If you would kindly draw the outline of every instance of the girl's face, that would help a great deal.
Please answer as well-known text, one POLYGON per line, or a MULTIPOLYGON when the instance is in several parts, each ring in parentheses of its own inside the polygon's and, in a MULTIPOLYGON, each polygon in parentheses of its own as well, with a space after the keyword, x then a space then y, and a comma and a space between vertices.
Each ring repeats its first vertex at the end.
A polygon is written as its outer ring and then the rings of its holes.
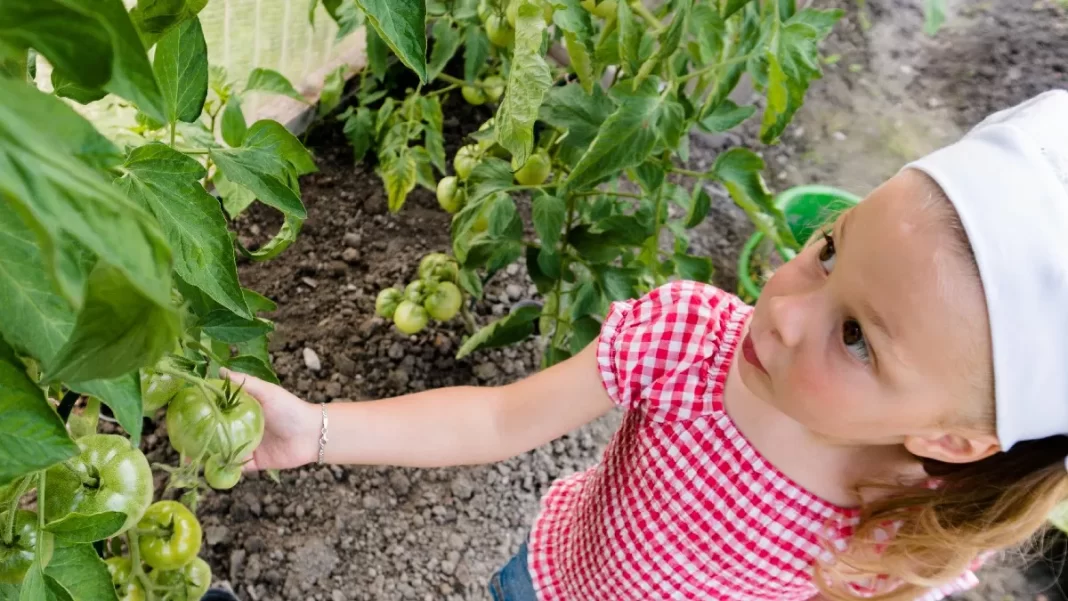
POLYGON ((952 461, 972 461, 997 450, 991 424, 977 426, 992 409, 991 344, 982 285, 954 240, 955 234, 937 217, 941 200, 931 200, 931 182, 916 172, 904 171, 881 186, 855 208, 840 216, 823 238, 814 240, 797 257, 778 270, 765 287, 750 324, 749 336, 739 353, 741 378, 748 389, 822 438, 846 444, 904 444, 912 453, 952 461))

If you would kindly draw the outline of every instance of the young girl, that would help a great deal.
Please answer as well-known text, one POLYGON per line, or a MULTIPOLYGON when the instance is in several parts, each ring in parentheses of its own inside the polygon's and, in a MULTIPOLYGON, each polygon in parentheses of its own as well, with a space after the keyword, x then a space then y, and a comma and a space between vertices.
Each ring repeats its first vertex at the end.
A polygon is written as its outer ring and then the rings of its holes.
POLYGON ((490 583, 496 601, 791 600, 822 598, 936 599, 976 584, 972 570, 986 553, 1020 543, 1042 527, 1047 513, 1068 491, 1068 228, 1068 92, 1059 89, 994 115, 957 143, 909 165, 832 224, 769 281, 755 308, 710 285, 676 281, 633 301, 613 304, 597 341, 569 361, 506 387, 441 389, 382 401, 311 406, 279 387, 237 373, 230 376, 263 404, 268 430, 248 469, 291 468, 310 463, 444 466, 495 462, 538 447, 620 406, 626 416, 598 466, 556 482, 546 495, 528 541, 490 583))

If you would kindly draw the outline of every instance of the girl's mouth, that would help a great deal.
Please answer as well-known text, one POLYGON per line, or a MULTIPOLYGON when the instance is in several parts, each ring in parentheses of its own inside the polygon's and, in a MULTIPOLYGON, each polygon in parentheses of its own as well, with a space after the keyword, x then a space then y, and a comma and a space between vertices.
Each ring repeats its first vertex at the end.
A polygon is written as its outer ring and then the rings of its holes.
POLYGON ((763 365, 756 351, 751 335, 747 333, 742 342, 742 352, 744 359, 754 366, 759 370, 765 374, 769 374, 763 365))

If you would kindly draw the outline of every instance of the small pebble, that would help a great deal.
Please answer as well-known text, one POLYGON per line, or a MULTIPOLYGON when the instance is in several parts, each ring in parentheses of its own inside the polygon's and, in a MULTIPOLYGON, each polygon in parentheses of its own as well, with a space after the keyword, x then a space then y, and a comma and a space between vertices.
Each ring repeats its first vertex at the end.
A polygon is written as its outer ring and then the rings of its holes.
POLYGON ((305 365, 309 370, 317 372, 321 370, 322 366, 320 358, 314 350, 308 347, 305 347, 302 352, 305 365))

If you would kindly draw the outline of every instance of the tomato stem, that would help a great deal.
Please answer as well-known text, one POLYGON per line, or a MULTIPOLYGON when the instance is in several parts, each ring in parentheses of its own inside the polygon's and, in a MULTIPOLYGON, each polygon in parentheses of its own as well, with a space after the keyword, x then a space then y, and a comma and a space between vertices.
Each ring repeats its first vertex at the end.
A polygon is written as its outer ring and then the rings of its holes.
POLYGON ((735 57, 691 72, 679 78, 676 83, 680 84, 690 80, 732 65, 746 62, 758 54, 754 52, 739 57, 735 57))
POLYGON ((155 601, 156 597, 153 586, 143 569, 140 558, 139 541, 137 532, 138 528, 131 528, 127 534, 127 543, 130 550, 132 567, 134 576, 138 579, 146 593, 146 601, 155 601))
POLYGON ((79 479, 82 485, 91 488, 95 488, 99 486, 99 477, 87 476, 80 470, 74 467, 70 460, 68 460, 63 462, 63 466, 65 467, 79 479))
POLYGON ((46 471, 43 470, 38 473, 37 496, 38 511, 39 533, 37 538, 36 561, 41 562, 44 555, 44 548, 46 536, 45 527, 46 487, 46 471))
POLYGON ((8 545, 12 544, 14 539, 15 519, 19 506, 20 501, 27 491, 32 480, 30 476, 21 479, 15 489, 15 493, 13 496, 7 509, 7 520, 2 535, 3 542, 8 545))
POLYGON ((632 10, 646 21, 655 34, 660 34, 664 29, 664 24, 639 0, 629 4, 632 10))

